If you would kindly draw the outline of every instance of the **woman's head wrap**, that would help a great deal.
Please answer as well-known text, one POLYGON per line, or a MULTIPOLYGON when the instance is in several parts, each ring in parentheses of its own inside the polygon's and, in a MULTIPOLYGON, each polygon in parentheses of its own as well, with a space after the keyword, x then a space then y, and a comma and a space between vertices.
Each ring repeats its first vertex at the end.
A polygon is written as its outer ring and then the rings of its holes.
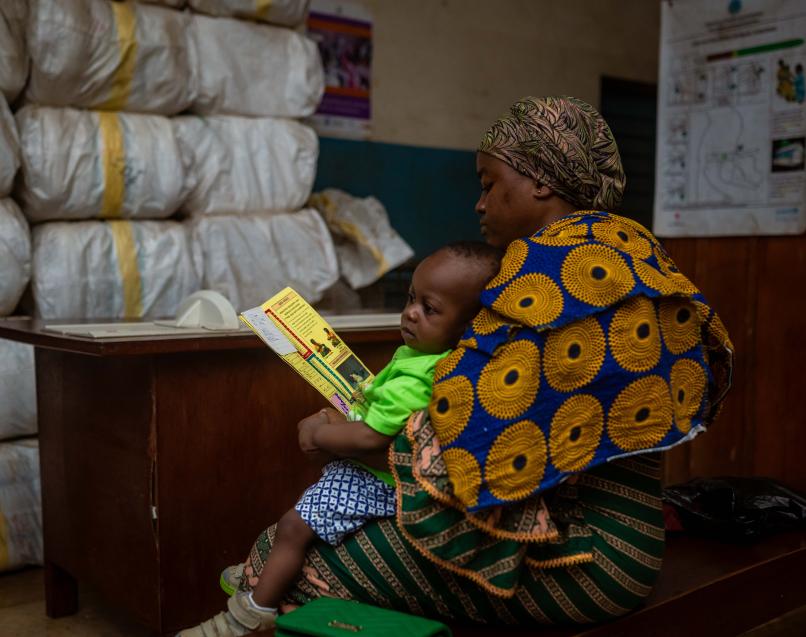
POLYGON ((565 200, 583 209, 613 210, 620 204, 625 186, 625 177, 616 143, 608 125, 599 113, 590 105, 574 97, 526 97, 515 103, 508 114, 496 121, 484 135, 478 150, 500 159, 522 174, 549 187, 565 200))

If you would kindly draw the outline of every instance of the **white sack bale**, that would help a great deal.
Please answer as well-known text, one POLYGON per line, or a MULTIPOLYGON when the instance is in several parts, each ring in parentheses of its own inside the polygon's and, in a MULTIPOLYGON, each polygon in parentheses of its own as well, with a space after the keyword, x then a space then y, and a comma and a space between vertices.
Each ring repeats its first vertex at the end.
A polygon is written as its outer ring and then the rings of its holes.
POLYGON ((298 212, 283 214, 258 214, 233 217, 211 216, 200 217, 191 221, 194 239, 201 248, 204 264, 204 288, 216 290, 229 299, 238 312, 258 305, 285 287, 290 285, 309 302, 319 301, 322 295, 338 278, 338 265, 330 233, 320 215, 314 209, 305 209, 298 212))
POLYGON ((116 218, 165 218, 174 213, 187 196, 185 171, 191 157, 182 154, 170 120, 162 116, 28 106, 16 113, 22 156, 22 178, 16 195, 26 215, 32 222, 59 219, 116 218))
POLYGON ((137 1, 152 4, 156 4, 165 6, 177 9, 183 8, 186 4, 186 0, 139 0, 137 1))
POLYGON ((231 114, 251 116, 302 117, 312 114, 320 101, 324 90, 324 74, 317 46, 312 40, 290 29, 225 18, 211 18, 195 14, 191 19, 190 37, 194 44, 198 63, 196 72, 198 84, 198 96, 191 109, 198 114, 231 114))
POLYGON ((0 338, 0 440, 19 436, 35 435, 37 431, 36 388, 33 346, 0 338))
POLYGON ((0 91, 9 102, 13 102, 24 86, 28 74, 29 62, 25 39, 25 27, 28 9, 28 0, 0 0, 0 91))
POLYGON ((0 316, 8 316, 14 311, 31 277, 32 257, 30 229, 24 217, 15 202, 11 198, 0 199, 0 316))
POLYGON ((14 182, 14 177, 20 165, 19 150, 19 140, 16 125, 13 117, 4 97, 0 93, 0 197, 4 197, 10 193, 14 182))
POLYGON ((188 179, 189 193, 182 210, 189 214, 220 214, 258 212, 277 210, 286 211, 300 208, 309 197, 315 177, 318 155, 318 138, 311 128, 295 121, 271 118, 253 119, 227 116, 199 117, 176 117, 173 122, 178 140, 192 158, 188 179))
POLYGON ((31 77, 26 92, 27 100, 37 104, 172 114, 187 109, 196 97, 192 56, 186 35, 189 16, 184 13, 161 7, 130 2, 110 2, 106 0, 32 0, 28 29, 28 44, 31 55, 31 77))
POLYGON ((323 216, 334 237, 341 275, 355 289, 366 286, 376 281, 387 272, 399 266, 414 255, 413 250, 391 226, 386 210, 379 200, 373 197, 359 198, 337 189, 327 189, 310 197, 310 202, 323 216))
POLYGON ((80 222, 52 222, 33 227, 33 262, 32 291, 36 315, 44 319, 118 318, 165 318, 175 316, 179 305, 186 296, 200 289, 201 264, 192 247, 187 231, 181 223, 170 221, 84 221, 80 222))
POLYGON ((42 518, 41 503, 41 488, 39 468, 39 451, 37 439, 29 439, 0 444, 0 522, 0 546, 6 550, 0 551, 0 571, 10 570, 27 565, 41 565, 43 560, 42 518))
POLYGON ((261 21, 291 27, 298 25, 305 19, 308 10, 309 0, 189 0, 189 5, 193 10, 210 15, 220 17, 234 17, 261 21))

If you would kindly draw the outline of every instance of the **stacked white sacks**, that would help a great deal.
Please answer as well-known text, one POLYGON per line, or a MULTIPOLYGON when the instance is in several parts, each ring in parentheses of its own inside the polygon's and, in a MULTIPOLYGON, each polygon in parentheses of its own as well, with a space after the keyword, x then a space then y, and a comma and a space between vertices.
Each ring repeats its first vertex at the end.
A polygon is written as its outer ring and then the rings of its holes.
POLYGON ((318 49, 313 41, 291 29, 233 19, 194 15, 191 20, 189 33, 198 59, 198 94, 192 110, 200 114, 231 114, 258 117, 270 116, 277 117, 298 118, 310 115, 315 111, 324 91, 324 75, 318 49))
POLYGON ((27 439, 0 443, 0 518, 4 523, 0 525, 0 545, 4 550, 0 551, 0 571, 13 569, 30 564, 41 564, 43 557, 42 526, 38 444, 36 439, 27 439))
POLYGON ((190 156, 179 148, 169 116, 187 110, 197 97, 194 47, 188 35, 190 15, 160 6, 104 0, 31 0, 27 32, 32 71, 25 93, 26 105, 15 114, 21 141, 22 170, 15 192, 29 221, 34 224, 32 292, 33 312, 43 319, 160 318, 174 316, 183 297, 201 288, 200 262, 194 251, 187 229, 175 221, 163 221, 176 213, 186 199, 190 156))
POLYGON ((318 157, 318 139, 312 129, 296 120, 312 114, 323 94, 324 80, 318 49, 313 42, 292 28, 304 21, 308 0, 282 0, 275 2, 198 2, 188 2, 190 9, 219 17, 192 14, 189 33, 198 61, 198 95, 191 110, 202 117, 178 117, 173 120, 179 143, 192 151, 193 160, 189 172, 190 194, 182 208, 204 261, 203 287, 218 290, 240 311, 259 304, 287 285, 295 287, 308 301, 315 302, 339 278, 334 246, 326 225, 316 211, 303 208, 312 190, 318 157))
POLYGON ((318 138, 312 129, 293 120, 274 118, 248 118, 228 116, 188 117, 174 118, 174 126, 179 143, 191 157, 192 169, 188 171, 188 196, 182 209, 190 215, 229 214, 286 211, 300 209, 308 199, 315 177, 318 154, 318 138))
POLYGON ((169 317, 174 315, 183 298, 199 289, 201 264, 183 225, 175 221, 113 221, 53 222, 33 227, 33 276, 31 286, 39 315, 46 319, 70 317, 116 318, 123 317, 169 317))
POLYGON ((31 223, 58 220, 99 218, 158 219, 170 217, 180 208, 188 193, 185 173, 191 161, 189 153, 181 151, 170 119, 162 116, 105 111, 93 111, 28 105, 16 113, 23 163, 22 176, 17 195, 31 223))
POLYGON ((308 9, 308 0, 188 0, 188 4, 194 11, 220 17, 234 17, 252 20, 256 20, 289 27, 297 26, 304 20, 308 9))
POLYGON ((194 218, 191 224, 195 241, 200 246, 204 261, 205 287, 223 292, 239 311, 258 305, 285 286, 291 286, 307 300, 320 300, 327 289, 337 281, 339 273, 334 245, 328 228, 317 211, 309 208, 293 212, 276 214, 256 213, 233 216, 205 215, 194 218))
POLYGON ((186 4, 186 0, 138 0, 141 2, 152 4, 156 4, 174 8, 175 9, 179 9, 183 8, 186 4))
MULTIPOLYGON (((41 500, 39 486, 38 449, 35 440, 19 440, 24 436, 36 435, 37 430, 34 361, 33 347, 0 339, 0 442, 0 493, 0 555, 0 571, 42 562, 41 500)), ((0 317, 7 317, 14 313, 31 276, 31 243, 29 226, 16 203, 9 196, 19 164, 19 141, 14 119, 6 102, 5 94, 11 98, 18 92, 25 78, 23 71, 21 83, 15 76, 14 66, 18 65, 27 68, 23 49, 16 47, 16 40, 8 38, 9 13, 20 9, 11 2, 0 5, 0 131, 0 317)))
POLYGON ((341 276, 355 290, 372 284, 385 274, 414 256, 413 250, 391 226, 386 210, 379 200, 374 197, 358 198, 338 189, 328 188, 311 196, 309 203, 322 214, 334 238, 341 276))
POLYGON ((27 101, 42 105, 78 107, 171 115, 187 109, 197 98, 192 45, 187 37, 189 14, 153 5, 103 0, 31 0, 27 34, 31 66, 30 78, 25 94, 27 101))
POLYGON ((25 84, 28 72, 28 59, 25 40, 25 27, 28 4, 28 0, 1 0, 0 5, 0 91, 9 103, 13 103, 25 84))

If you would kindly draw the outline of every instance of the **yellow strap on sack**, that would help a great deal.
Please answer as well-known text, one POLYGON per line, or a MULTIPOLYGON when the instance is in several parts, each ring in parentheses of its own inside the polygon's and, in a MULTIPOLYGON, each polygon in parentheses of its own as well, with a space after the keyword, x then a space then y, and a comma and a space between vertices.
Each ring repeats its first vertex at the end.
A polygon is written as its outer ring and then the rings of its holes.
POLYGON ((97 107, 104 110, 124 110, 128 100, 135 69, 137 49, 136 30, 136 14, 133 2, 111 2, 120 53, 120 58, 112 80, 112 84, 107 101, 97 107))
POLYGON ((355 225, 346 221, 332 218, 331 222, 345 235, 368 250, 377 263, 377 268, 376 275, 381 276, 389 270, 389 264, 383 253, 379 250, 377 246, 368 241, 360 229, 355 225))
POLYGON ((116 113, 108 112, 99 112, 98 116, 102 143, 103 195, 100 213, 99 217, 107 219, 121 217, 125 191, 125 170, 126 166, 124 140, 120 119, 116 113))
POLYGON ((142 283, 137 261, 137 253, 132 223, 128 221, 116 220, 107 222, 114 240, 120 274, 123 288, 124 318, 139 318, 143 316, 142 297, 142 283))
POLYGON ((385 256, 378 248, 366 238, 358 226, 350 222, 338 218, 336 204, 330 197, 321 193, 315 193, 310 196, 308 204, 316 208, 324 214, 327 225, 334 227, 340 231, 347 237, 368 250, 378 265, 376 272, 376 276, 380 277, 390 269, 389 264, 385 256))
POLYGON ((260 19, 265 20, 268 16, 272 4, 272 0, 255 0, 255 16, 260 19))

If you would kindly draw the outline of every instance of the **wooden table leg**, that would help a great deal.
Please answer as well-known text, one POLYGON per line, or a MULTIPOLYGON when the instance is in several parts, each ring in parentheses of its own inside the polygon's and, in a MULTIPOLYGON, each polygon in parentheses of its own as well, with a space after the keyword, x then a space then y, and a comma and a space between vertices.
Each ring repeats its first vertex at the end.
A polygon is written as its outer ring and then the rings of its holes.
POLYGON ((44 566, 45 599, 47 617, 57 618, 75 614, 78 609, 78 587, 77 580, 58 565, 46 560, 44 566))

